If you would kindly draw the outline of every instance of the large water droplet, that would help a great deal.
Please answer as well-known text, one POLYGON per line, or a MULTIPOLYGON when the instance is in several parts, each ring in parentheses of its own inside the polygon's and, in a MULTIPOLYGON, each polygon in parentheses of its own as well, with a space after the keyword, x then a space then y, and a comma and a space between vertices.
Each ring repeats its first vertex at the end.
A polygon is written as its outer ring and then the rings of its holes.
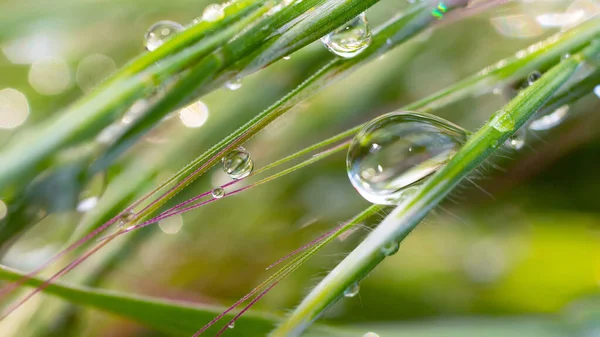
POLYGON ((337 55, 344 58, 351 58, 359 54, 369 46, 372 40, 371 31, 364 12, 344 25, 336 29, 322 38, 322 41, 327 48, 332 52, 337 55))
POLYGON ((225 196, 225 192, 223 188, 220 187, 213 189, 212 194, 213 198, 218 199, 223 198, 225 196))
POLYGON ((254 167, 254 163, 249 153, 243 147, 239 147, 225 155, 222 160, 223 170, 233 179, 241 179, 247 177, 252 171, 254 167))
MULTIPOLYGON (((467 138, 467 131, 441 118, 427 114, 411 112, 394 112, 382 116, 368 123, 356 136, 350 146, 347 157, 347 166, 349 179, 355 188, 364 198, 372 203, 394 205, 403 199, 407 187, 414 187, 419 184, 420 180, 435 172, 438 168, 449 160, 464 143, 467 138)), ((411 193, 416 191, 412 188, 411 193)))
POLYGON ((152 51, 156 49, 169 39, 185 28, 178 23, 172 21, 164 20, 156 23, 149 28, 145 36, 145 45, 148 51, 152 51))
POLYGON ((541 116, 534 116, 534 119, 528 125, 529 129, 536 131, 541 131, 550 129, 558 125, 564 121, 568 115, 569 107, 567 104, 558 108, 552 112, 548 114, 541 116))
POLYGON ((344 296, 348 298, 350 298, 354 297, 358 294, 360 290, 360 285, 357 283, 355 283, 350 286, 344 291, 344 296))

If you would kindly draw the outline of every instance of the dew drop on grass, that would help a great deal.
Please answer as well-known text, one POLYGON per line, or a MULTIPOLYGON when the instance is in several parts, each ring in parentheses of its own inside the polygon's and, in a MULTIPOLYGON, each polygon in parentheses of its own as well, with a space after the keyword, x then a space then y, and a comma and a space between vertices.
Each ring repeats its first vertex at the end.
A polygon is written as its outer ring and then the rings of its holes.
POLYGON ((515 150, 519 150, 523 148, 526 142, 526 128, 520 128, 520 129, 516 131, 513 135, 506 140, 505 145, 506 146, 515 150))
POLYGON ((100 198, 104 192, 106 187, 106 177, 105 173, 98 173, 88 182, 84 186, 79 196, 79 201, 76 207, 76 210, 81 213, 89 211, 94 208, 97 204, 100 198))
POLYGON ((347 156, 347 167, 349 179, 356 190, 367 200, 376 204, 394 205, 402 201, 407 195, 415 192, 423 179, 430 175, 449 160, 466 141, 468 136, 467 131, 437 116, 421 113, 403 111, 390 113, 379 117, 368 123, 356 136, 350 146, 347 156))
POLYGON ((228 153, 223 157, 222 162, 223 169, 227 175, 233 179, 241 179, 247 177, 252 171, 254 167, 254 163, 251 157, 249 152, 242 147, 240 147, 228 153))
POLYGON ((228 326, 229 329, 234 329, 235 327, 235 323, 230 323, 228 326))
POLYGON ((372 332, 367 332, 367 333, 362 336, 365 337, 378 337, 380 336, 376 333, 372 332))
POLYGON ((551 113, 540 116, 534 116, 534 119, 528 124, 528 128, 535 131, 541 131, 550 129, 558 125, 564 121, 568 117, 569 105, 565 105, 558 108, 551 113))
POLYGON ((344 25, 336 29, 325 36, 321 39, 324 45, 333 53, 344 58, 351 58, 359 54, 367 48, 371 44, 372 38, 371 30, 364 12, 344 25))
POLYGON ((227 89, 234 91, 240 89, 242 86, 242 79, 234 79, 225 83, 225 85, 227 89))
POLYGON ((147 50, 151 51, 155 50, 159 47, 165 42, 184 29, 184 27, 180 24, 172 21, 164 20, 156 23, 149 28, 145 36, 145 45, 147 50))
POLYGON ((135 213, 134 212, 130 210, 120 215, 118 223, 119 228, 124 226, 134 219, 135 215, 135 213))
POLYGON ((348 298, 350 298, 354 297, 358 294, 360 290, 360 285, 357 283, 355 283, 350 286, 344 291, 344 296, 348 298))
POLYGON ((216 4, 212 4, 207 6, 204 10, 202 15, 202 19, 203 21, 212 22, 217 21, 223 18, 224 16, 224 8, 222 5, 216 4))
POLYGON ((395 241, 391 241, 384 245, 381 250, 382 252, 385 256, 391 256, 397 253, 399 249, 399 243, 395 241))
POLYGON ((215 199, 219 199, 224 197, 225 196, 225 192, 223 188, 217 187, 219 188, 215 188, 212 192, 212 195, 215 199))
POLYGON ((541 78, 542 74, 538 71, 533 71, 528 75, 527 80, 528 85, 530 85, 532 84, 540 78, 541 78))

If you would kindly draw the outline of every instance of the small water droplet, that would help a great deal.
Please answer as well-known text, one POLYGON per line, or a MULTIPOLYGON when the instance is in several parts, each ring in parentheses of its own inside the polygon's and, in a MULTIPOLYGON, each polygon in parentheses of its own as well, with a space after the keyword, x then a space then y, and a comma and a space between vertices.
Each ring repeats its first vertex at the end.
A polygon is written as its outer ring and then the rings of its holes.
POLYGON ((228 325, 229 330, 230 329, 234 329, 235 327, 235 322, 231 323, 228 325))
POLYGON ((119 216, 118 225, 119 227, 123 227, 124 226, 130 222, 135 218, 135 213, 131 210, 129 210, 119 216))
POLYGON ((226 82, 225 86, 226 86, 227 89, 234 91, 240 89, 242 86, 242 79, 240 78, 236 78, 236 79, 226 82))
POLYGON ((600 85, 598 85, 594 87, 593 91, 595 95, 599 98, 600 98, 600 85))
POLYGON ((531 85, 540 78, 541 78, 542 74, 538 71, 533 71, 528 75, 527 80, 528 85, 531 85))
POLYGON ((351 58, 359 54, 369 46, 372 40, 372 36, 370 27, 367 21, 365 13, 362 13, 344 25, 336 29, 322 38, 322 41, 327 48, 333 53, 344 58, 351 58))
POLYGON ((526 142, 526 128, 520 128, 520 129, 516 131, 513 135, 506 140, 505 144, 506 146, 515 150, 519 150, 523 148, 526 142))
POLYGON ((145 45, 147 50, 151 51, 155 50, 159 47, 165 42, 184 29, 184 27, 178 23, 172 21, 164 20, 156 23, 149 28, 145 36, 145 45))
POLYGON ((225 192, 223 188, 220 187, 213 189, 212 194, 213 198, 218 199, 223 198, 225 196, 225 192))
POLYGON ((377 333, 373 332, 367 332, 367 333, 362 336, 365 337, 379 337, 379 335, 377 333))
POLYGON ((8 214, 8 207, 1 199, 0 201, 0 221, 4 219, 8 214))
POLYGON ((202 16, 202 20, 210 22, 218 21, 224 17, 224 8, 222 5, 216 4, 209 4, 204 10, 202 16))
POLYGON ((550 129, 558 125, 564 121, 568 117, 569 105, 565 105, 558 108, 552 112, 548 114, 541 116, 535 115, 533 120, 528 124, 529 129, 536 131, 541 131, 550 129))
POLYGON ((561 56, 561 61, 563 61, 569 59, 571 56, 572 55, 568 53, 561 56))
POLYGON ((467 138, 467 131, 441 118, 432 115, 405 111, 386 114, 368 123, 356 136, 350 146, 347 157, 347 166, 349 179, 356 190, 367 200, 376 204, 395 205, 407 196, 404 193, 408 187, 415 187, 410 193, 416 192, 416 186, 423 179, 433 173, 450 159, 465 142, 467 138))
POLYGON ((79 196, 79 201, 76 207, 76 210, 81 213, 89 211, 95 207, 106 188, 107 184, 106 175, 103 173, 98 173, 87 182, 83 188, 79 196))
POLYGON ((290 60, 291 58, 291 56, 289 55, 285 56, 282 58, 285 60, 290 60))
POLYGON ((254 167, 254 163, 248 151, 246 151, 243 147, 239 147, 225 155, 222 160, 223 170, 233 179, 241 179, 247 177, 252 171, 254 167))
POLYGON ((354 297, 359 294, 360 289, 360 285, 357 283, 355 283, 350 286, 344 291, 344 296, 348 298, 350 298, 354 297))
POLYGON ((399 243, 395 241, 391 241, 384 245, 381 250, 382 252, 385 256, 389 256, 393 255, 397 253, 399 249, 399 243))

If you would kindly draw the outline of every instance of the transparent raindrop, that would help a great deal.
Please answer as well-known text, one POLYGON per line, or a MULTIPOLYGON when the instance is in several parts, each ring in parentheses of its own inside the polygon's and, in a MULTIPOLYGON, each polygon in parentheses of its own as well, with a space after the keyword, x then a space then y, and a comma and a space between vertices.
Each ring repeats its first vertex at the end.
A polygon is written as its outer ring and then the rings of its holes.
POLYGON ((447 162, 467 140, 468 132, 461 128, 441 118, 428 114, 404 111, 386 114, 368 123, 356 136, 350 146, 347 157, 348 176, 355 189, 367 200, 376 204, 395 205, 407 196, 405 192, 414 193, 422 179, 433 173, 441 166, 447 162))
POLYGON ((184 27, 180 24, 172 21, 164 20, 156 23, 150 27, 145 35, 145 45, 147 50, 151 51, 155 50, 159 47, 165 42, 184 29, 184 27))
POLYGON ((350 298, 354 297, 358 294, 360 290, 360 286, 358 283, 354 283, 344 291, 344 296, 348 298, 350 298))
POLYGON ((233 179, 241 179, 247 177, 252 171, 254 167, 254 163, 249 152, 242 147, 240 147, 228 153, 223 157, 222 162, 223 169, 227 175, 228 175, 233 179))
POLYGON ((213 198, 219 199, 224 197, 225 196, 225 192, 223 188, 218 187, 213 190, 212 193, 213 198))
POLYGON ((322 38, 322 41, 327 48, 332 52, 337 55, 344 58, 351 58, 359 54, 369 46, 372 40, 371 30, 364 13, 362 13, 344 25, 336 29, 322 38))
POLYGON ((534 116, 534 118, 528 125, 528 129, 536 131, 541 131, 550 129, 560 124, 568 117, 569 107, 567 104, 558 108, 551 113, 540 116, 534 116))
POLYGON ((242 86, 242 80, 240 77, 239 79, 235 79, 227 82, 226 83, 225 85, 227 89, 234 91, 240 89, 242 86))

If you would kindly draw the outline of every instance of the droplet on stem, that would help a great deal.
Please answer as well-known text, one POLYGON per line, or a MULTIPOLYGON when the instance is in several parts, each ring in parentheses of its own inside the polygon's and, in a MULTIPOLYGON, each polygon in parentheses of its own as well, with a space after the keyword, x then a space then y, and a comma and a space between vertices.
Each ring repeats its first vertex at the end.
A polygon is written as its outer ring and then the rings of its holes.
POLYGON ((527 78, 528 85, 530 85, 532 84, 540 78, 541 78, 542 74, 538 71, 537 70, 530 73, 527 78))
POLYGON ((122 227, 126 225, 130 222, 135 218, 135 214, 133 211, 129 210, 120 215, 118 223, 119 228, 120 227, 122 227))
POLYGON ((156 23, 149 28, 145 36, 145 45, 147 50, 151 51, 155 50, 179 32, 185 28, 178 23, 172 21, 164 20, 156 23))
POLYGON ((349 179, 356 190, 368 201, 377 204, 395 205, 406 197, 405 192, 413 193, 417 191, 421 180, 433 173, 441 166, 447 162, 467 140, 467 131, 441 118, 428 114, 404 111, 390 113, 377 118, 370 122, 356 135, 349 148, 347 158, 347 167, 349 179))
POLYGON ((213 198, 218 199, 223 198, 225 196, 225 192, 223 188, 219 187, 214 189, 213 188, 212 194, 213 198))
POLYGON ((226 83, 225 85, 227 89, 234 91, 240 89, 242 86, 242 80, 241 78, 237 78, 227 82, 226 83))
POLYGON ((520 128, 520 129, 516 131, 513 135, 506 140, 505 145, 506 146, 515 150, 519 150, 523 148, 526 142, 527 131, 526 128, 520 128))
POLYGON ((348 298, 350 298, 354 297, 358 294, 360 290, 360 285, 357 283, 355 283, 350 286, 344 291, 344 296, 348 298))
POLYGON ((399 249, 399 243, 396 241, 391 241, 384 245, 381 250, 382 252, 385 256, 389 256, 393 255, 397 253, 399 249))
POLYGON ((212 22, 217 21, 223 18, 224 16, 224 6, 217 4, 209 4, 204 10, 202 16, 202 20, 209 22, 212 22))
POLYGON ((254 167, 254 163, 248 151, 247 151, 242 147, 240 147, 228 153, 223 157, 222 162, 223 170, 233 179, 241 179, 247 177, 252 171, 254 167))
POLYGON ((328 34, 321 39, 325 46, 333 53, 344 58, 351 58, 359 54, 369 46, 372 40, 372 36, 370 27, 367 21, 365 13, 364 12, 347 23, 328 34))

